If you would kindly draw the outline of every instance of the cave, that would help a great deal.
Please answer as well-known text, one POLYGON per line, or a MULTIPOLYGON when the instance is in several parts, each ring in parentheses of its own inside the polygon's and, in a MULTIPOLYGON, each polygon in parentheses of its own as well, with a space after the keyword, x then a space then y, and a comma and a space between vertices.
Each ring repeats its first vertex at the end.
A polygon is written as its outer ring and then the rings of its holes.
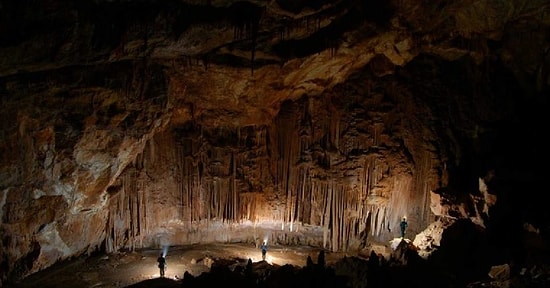
MULTIPOLYGON (((239 269, 226 270, 227 259, 217 258, 203 278, 181 271, 180 279, 150 279, 156 287, 201 287, 226 283, 248 287, 550 287, 550 216, 544 179, 548 176, 548 122, 550 87, 550 5, 547 0, 490 1, 358 0, 319 1, 195 0, 23 0, 0 2, 0 248, 0 287, 12 287, 62 264, 99 255, 104 257, 192 245, 245 245, 257 248, 264 242, 287 251, 315 248, 314 256, 308 255, 304 266, 277 265, 261 260, 244 262, 239 269)), ((100 287, 83 279, 75 287, 100 287)))

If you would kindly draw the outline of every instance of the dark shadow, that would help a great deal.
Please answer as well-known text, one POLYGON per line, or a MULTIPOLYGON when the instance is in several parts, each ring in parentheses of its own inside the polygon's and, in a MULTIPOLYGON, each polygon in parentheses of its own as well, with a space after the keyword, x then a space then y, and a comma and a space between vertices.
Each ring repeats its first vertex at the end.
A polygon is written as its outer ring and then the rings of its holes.
POLYGON ((149 288, 158 287, 156 288, 163 287, 167 288, 174 287, 182 287, 181 282, 179 281, 168 278, 153 278, 155 279, 151 279, 139 282, 125 287, 132 288, 149 288))

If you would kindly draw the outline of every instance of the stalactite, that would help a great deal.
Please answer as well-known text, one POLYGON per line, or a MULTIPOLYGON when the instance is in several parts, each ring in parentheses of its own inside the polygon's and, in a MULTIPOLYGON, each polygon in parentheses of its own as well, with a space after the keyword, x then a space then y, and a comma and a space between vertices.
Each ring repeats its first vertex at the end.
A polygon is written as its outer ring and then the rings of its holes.
POLYGON ((110 202, 109 209, 107 219, 107 223, 105 231, 106 231, 105 244, 105 248, 107 253, 111 253, 116 250, 115 249, 113 241, 114 237, 114 229, 113 212, 113 208, 112 199, 111 197, 110 202))
POLYGON ((221 187, 226 185, 221 185, 222 181, 222 179, 218 179, 218 180, 214 182, 215 192, 217 194, 218 198, 218 203, 216 219, 223 221, 225 217, 226 212, 225 214, 226 202, 227 198, 226 197, 227 193, 225 193, 225 189, 221 187))
POLYGON ((216 199, 215 204, 214 211, 216 211, 215 217, 214 218, 218 220, 223 220, 223 212, 225 202, 225 198, 223 197, 223 193, 220 188, 220 182, 219 180, 215 180, 212 185, 214 198, 216 199))
MULTIPOLYGON (((127 197, 124 202, 127 207, 125 210, 125 215, 122 216, 127 219, 126 220, 126 224, 127 234, 129 244, 129 248, 132 252, 133 250, 133 237, 135 234, 134 225, 135 213, 133 197, 130 197, 130 195, 127 195, 127 197)), ((134 183, 130 182, 124 185, 125 189, 129 189, 129 191, 133 191, 133 184, 134 183)), ((128 175, 124 178, 130 178, 128 175)), ((127 181, 127 179, 123 180, 127 181)), ((129 194, 131 193, 126 193, 129 194)))
POLYGON ((339 249, 345 247, 345 240, 349 235, 345 232, 347 228, 347 224, 349 219, 346 216, 347 208, 345 200, 346 198, 346 192, 343 186, 339 185, 340 186, 339 209, 339 214, 338 218, 340 222, 340 232, 338 236, 339 241, 339 245, 337 249, 339 249))
POLYGON ((227 222, 230 223, 234 221, 234 216, 233 218, 234 210, 234 198, 233 193, 234 189, 232 184, 233 182, 231 178, 230 178, 226 180, 227 182, 227 200, 226 217, 225 217, 227 222))
POLYGON ((295 164, 300 158, 300 154, 299 121, 295 118, 298 116, 293 105, 283 107, 276 121, 276 127, 273 141, 276 141, 278 149, 276 150, 277 154, 271 156, 278 160, 277 165, 276 182, 280 190, 285 196, 285 203, 283 223, 283 227, 287 223, 292 227, 295 220, 296 196, 299 178, 296 174, 299 171, 295 164))
POLYGON ((317 182, 312 179, 310 179, 310 187, 309 191, 310 195, 310 213, 309 220, 310 218, 309 224, 313 225, 317 225, 321 226, 321 222, 322 222, 319 216, 319 212, 320 208, 318 207, 322 207, 318 202, 318 197, 319 191, 318 187, 317 182))
POLYGON ((123 179, 124 182, 128 182, 124 185, 124 189, 127 189, 125 196, 127 197, 128 209, 128 214, 124 216, 127 220, 128 225, 127 229, 129 230, 128 235, 129 247, 130 251, 135 249, 136 239, 140 232, 137 226, 138 220, 140 216, 137 207, 139 199, 138 198, 139 193, 138 192, 136 182, 137 184, 137 171, 133 168, 123 179))
POLYGON ((339 223, 338 228, 337 238, 338 242, 336 247, 336 251, 342 247, 344 239, 346 236, 344 231, 345 231, 347 220, 345 217, 346 208, 344 204, 345 194, 343 193, 345 193, 344 189, 342 185, 338 185, 337 189, 338 193, 338 210, 337 219, 339 223))
POLYGON ((377 220, 379 216, 379 212, 380 208, 373 205, 371 205, 370 209, 370 213, 371 217, 370 218, 371 222, 370 223, 371 231, 371 235, 377 235, 378 231, 377 230, 377 224, 378 220, 377 220))
POLYGON ((215 194, 215 181, 210 181, 209 184, 207 195, 210 195, 211 199, 210 203, 211 211, 213 211, 209 214, 212 216, 208 218, 208 222, 209 221, 216 219, 218 216, 219 210, 218 212, 219 202, 219 198, 217 194, 216 192, 215 194))
MULTIPOLYGON (((317 131, 324 129, 325 138, 312 136, 316 132, 308 118, 307 108, 302 115, 301 110, 284 106, 272 127, 239 128, 231 131, 219 130, 221 139, 237 136, 236 147, 214 147, 205 136, 187 136, 179 138, 175 151, 165 151, 170 145, 156 138, 148 144, 147 157, 138 156, 135 166, 150 166, 154 163, 173 158, 176 173, 174 189, 168 189, 176 201, 173 205, 178 205, 174 218, 180 217, 187 229, 196 227, 199 220, 207 222, 217 220, 230 224, 237 222, 250 221, 254 223, 269 222, 281 223, 281 228, 296 231, 303 223, 321 227, 323 235, 323 247, 333 250, 347 249, 353 238, 366 231, 377 237, 395 222, 408 207, 413 184, 420 190, 426 191, 430 180, 421 179, 429 175, 430 160, 426 157, 418 165, 427 169, 412 179, 410 175, 394 179, 393 186, 382 194, 378 182, 387 186, 388 164, 379 160, 378 155, 366 155, 360 163, 365 164, 361 171, 339 169, 336 165, 331 169, 319 169, 307 155, 326 152, 328 164, 335 154, 348 152, 364 146, 360 142, 340 146, 343 131, 349 131, 346 123, 335 112, 329 121, 321 124, 315 123, 317 131), (388 197, 389 204, 373 205, 368 202, 369 196, 388 197), (324 144, 314 146, 321 141, 326 141, 326 149, 311 151, 324 144), (274 186, 267 186, 265 182, 274 180, 274 186), (334 172, 344 172, 344 180, 334 172), (275 201, 271 193, 278 193, 275 201)), ((113 197, 109 213, 108 236, 114 249, 126 244, 133 249, 142 245, 143 234, 158 224, 153 215, 148 214, 151 208, 147 203, 151 200, 144 183, 130 178, 120 178, 124 180, 122 192, 113 197), (123 227, 128 230, 129 242, 125 243, 123 227)), ((375 125, 373 144, 379 145, 381 128, 375 125)), ((425 198, 417 200, 427 203, 425 198)))
POLYGON ((233 152, 231 155, 232 170, 231 175, 231 206, 231 220, 235 221, 238 219, 237 210, 238 204, 237 189, 236 178, 235 180, 237 166, 235 156, 233 152))
POLYGON ((338 246, 338 232, 339 228, 338 213, 338 194, 334 186, 334 183, 331 179, 329 190, 330 188, 332 198, 331 201, 331 213, 332 211, 330 218, 331 218, 330 222, 332 225, 331 233, 332 231, 331 250, 334 251, 338 246))
POLYGON ((180 206, 180 212, 181 218, 185 224, 186 217, 185 210, 186 204, 185 199, 186 201, 185 188, 184 190, 185 177, 183 177, 185 167, 183 159, 184 159, 183 154, 183 150, 179 141, 178 143, 177 150, 176 165, 177 173, 176 177, 178 186, 177 184, 180 206))
MULTIPOLYGON (((216 204, 214 203, 215 199, 212 199, 212 193, 206 193, 205 196, 205 201, 207 204, 207 215, 206 220, 209 221, 213 218, 212 206, 216 204)), ((207 181, 207 183, 205 183, 206 189, 208 191, 212 191, 211 183, 207 181)))
POLYGON ((177 172, 180 176, 178 185, 179 191, 180 196, 179 197, 181 209, 180 207, 180 214, 183 220, 185 219, 186 211, 185 207, 187 198, 186 192, 187 180, 187 176, 186 169, 187 171, 187 166, 185 162, 185 155, 184 150, 185 152, 184 144, 185 146, 185 140, 180 140, 178 148, 178 165, 175 167, 179 167, 181 169, 177 172))
POLYGON ((423 208, 421 211, 420 220, 425 221, 429 221, 428 216, 431 215, 430 210, 430 197, 429 197, 432 184, 429 182, 434 180, 430 175, 430 171, 433 165, 430 153, 426 152, 423 156, 425 161, 422 166, 420 170, 417 174, 422 175, 420 179, 415 182, 419 187, 415 189, 416 193, 413 194, 418 195, 422 195, 421 199, 422 203, 419 203, 419 207, 423 208))
POLYGON ((303 167, 299 170, 300 172, 300 182, 299 189, 297 190, 295 215, 296 219, 300 222, 305 222, 302 214, 302 210, 305 205, 304 206, 305 196, 304 198, 306 187, 306 171, 303 167))
POLYGON ((337 113, 335 113, 331 116, 333 117, 331 122, 332 126, 331 128, 332 141, 331 141, 334 148, 339 149, 340 133, 340 115, 337 113))
POLYGON ((292 216, 293 207, 292 194, 293 190, 292 183, 292 168, 294 163, 292 163, 292 147, 293 149, 292 143, 287 143, 288 147, 287 148, 287 155, 285 155, 286 174, 285 189, 287 195, 286 198, 286 211, 287 215, 285 221, 289 223, 289 224, 293 221, 292 216))
POLYGON ((217 179, 213 182, 214 196, 217 200, 216 203, 217 207, 214 208, 216 212, 215 219, 218 220, 223 221, 224 217, 225 202, 226 202, 225 194, 221 188, 221 179, 217 179))
POLYGON ((143 238, 144 236, 149 234, 148 228, 149 226, 147 222, 148 218, 147 204, 147 200, 146 200, 148 195, 146 191, 144 181, 138 181, 139 187, 138 185, 138 190, 140 193, 140 201, 139 205, 140 209, 140 226, 139 231, 140 229, 139 247, 144 247, 143 244, 143 238))
POLYGON ((329 233, 329 223, 331 215, 332 199, 333 198, 332 193, 332 189, 329 189, 328 185, 325 183, 323 183, 322 188, 324 190, 323 197, 322 199, 326 199, 324 207, 326 207, 325 208, 323 212, 324 217, 322 217, 322 223, 321 223, 324 228, 323 231, 324 231, 323 236, 323 247, 327 249, 327 244, 329 233))
POLYGON ((137 178, 137 170, 132 167, 126 170, 120 177, 121 187, 118 193, 112 195, 109 201, 108 219, 106 227, 106 251, 111 252, 124 248, 132 250, 143 246, 142 237, 146 233, 147 223, 147 209, 140 183, 137 178))
POLYGON ((300 200, 301 201, 300 212, 300 221, 305 224, 312 224, 311 215, 311 206, 313 205, 312 200, 312 191, 311 182, 309 176, 309 169, 305 168, 302 175, 303 176, 302 180, 300 200))
POLYGON ((259 208, 261 205, 262 201, 260 200, 262 196, 258 193, 240 193, 240 209, 241 220, 245 220, 254 222, 258 222, 258 216, 260 215, 260 211, 263 211, 259 208))
POLYGON ((339 203, 338 198, 339 195, 337 190, 335 189, 334 182, 331 180, 329 189, 332 191, 331 212, 331 231, 332 237, 330 250, 334 251, 337 249, 338 245, 339 223, 340 224, 338 217, 338 206, 339 208, 338 201, 339 203))
POLYGON ((203 196, 203 188, 198 177, 198 167, 193 164, 192 168, 194 172, 191 172, 190 179, 191 182, 190 187, 187 198, 188 196, 190 203, 189 208, 189 225, 192 225, 194 221, 199 221, 204 218, 204 207, 208 204, 203 201, 204 194, 203 196))
POLYGON ((195 188, 192 179, 192 173, 193 169, 189 159, 187 159, 185 164, 186 170, 184 181, 185 185, 185 199, 186 204, 184 208, 186 211, 186 216, 189 227, 192 227, 194 221, 199 220, 197 213, 195 209, 196 201, 195 202, 196 195, 195 188))
POLYGON ((230 216, 231 204, 231 187, 229 184, 228 179, 220 179, 219 184, 220 193, 223 199, 222 208, 221 218, 223 221, 227 221, 231 220, 230 216))

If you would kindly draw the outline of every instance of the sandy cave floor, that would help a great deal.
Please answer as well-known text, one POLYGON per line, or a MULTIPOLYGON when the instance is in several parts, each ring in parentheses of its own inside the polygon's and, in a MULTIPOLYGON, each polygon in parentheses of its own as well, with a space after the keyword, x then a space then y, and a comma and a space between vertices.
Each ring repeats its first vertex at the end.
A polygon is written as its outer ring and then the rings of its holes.
MULTIPOLYGON (((40 287, 121 287, 132 286, 147 280, 159 278, 159 271, 156 260, 161 253, 163 249, 143 249, 130 252, 120 252, 108 255, 96 255, 88 257, 81 257, 58 264, 28 277, 17 283, 16 288, 40 287)), ((201 244, 196 245, 169 247, 166 258, 167 260, 166 279, 182 279, 185 271, 197 276, 210 270, 208 265, 217 259, 234 259, 236 265, 245 265, 249 257, 254 262, 261 261, 261 251, 252 244, 201 244)), ((306 265, 307 256, 310 256, 315 263, 321 249, 305 246, 270 246, 267 255, 267 262, 274 265, 280 265, 289 264, 302 267, 306 265)), ((334 253, 325 251, 326 264, 334 263, 345 256, 352 256, 341 253, 334 253)))

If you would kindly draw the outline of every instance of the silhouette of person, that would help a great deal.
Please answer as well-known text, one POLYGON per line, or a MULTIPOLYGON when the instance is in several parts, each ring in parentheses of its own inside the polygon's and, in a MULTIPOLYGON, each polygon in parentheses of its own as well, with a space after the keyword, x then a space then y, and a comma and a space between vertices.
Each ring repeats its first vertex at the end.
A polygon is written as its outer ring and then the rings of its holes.
POLYGON ((267 248, 267 244, 266 241, 264 241, 261 246, 262 256, 262 260, 265 261, 266 259, 267 248))
POLYGON ((378 284, 380 281, 379 269, 380 265, 380 257, 376 254, 374 250, 371 250, 370 256, 369 256, 367 264, 367 269, 368 267, 367 274, 367 278, 369 282, 368 287, 382 287, 378 284))
POLYGON ((165 270, 167 265, 166 264, 166 260, 162 253, 161 253, 157 259, 158 265, 159 270, 160 268, 160 276, 163 277, 165 276, 165 270))
POLYGON ((319 252, 317 265, 321 268, 325 268, 326 261, 325 260, 325 252, 326 251, 322 250, 319 252))
POLYGON ((404 238, 405 234, 405 231, 408 225, 406 218, 407 217, 403 217, 401 223, 400 222, 401 234, 401 238, 404 238))

